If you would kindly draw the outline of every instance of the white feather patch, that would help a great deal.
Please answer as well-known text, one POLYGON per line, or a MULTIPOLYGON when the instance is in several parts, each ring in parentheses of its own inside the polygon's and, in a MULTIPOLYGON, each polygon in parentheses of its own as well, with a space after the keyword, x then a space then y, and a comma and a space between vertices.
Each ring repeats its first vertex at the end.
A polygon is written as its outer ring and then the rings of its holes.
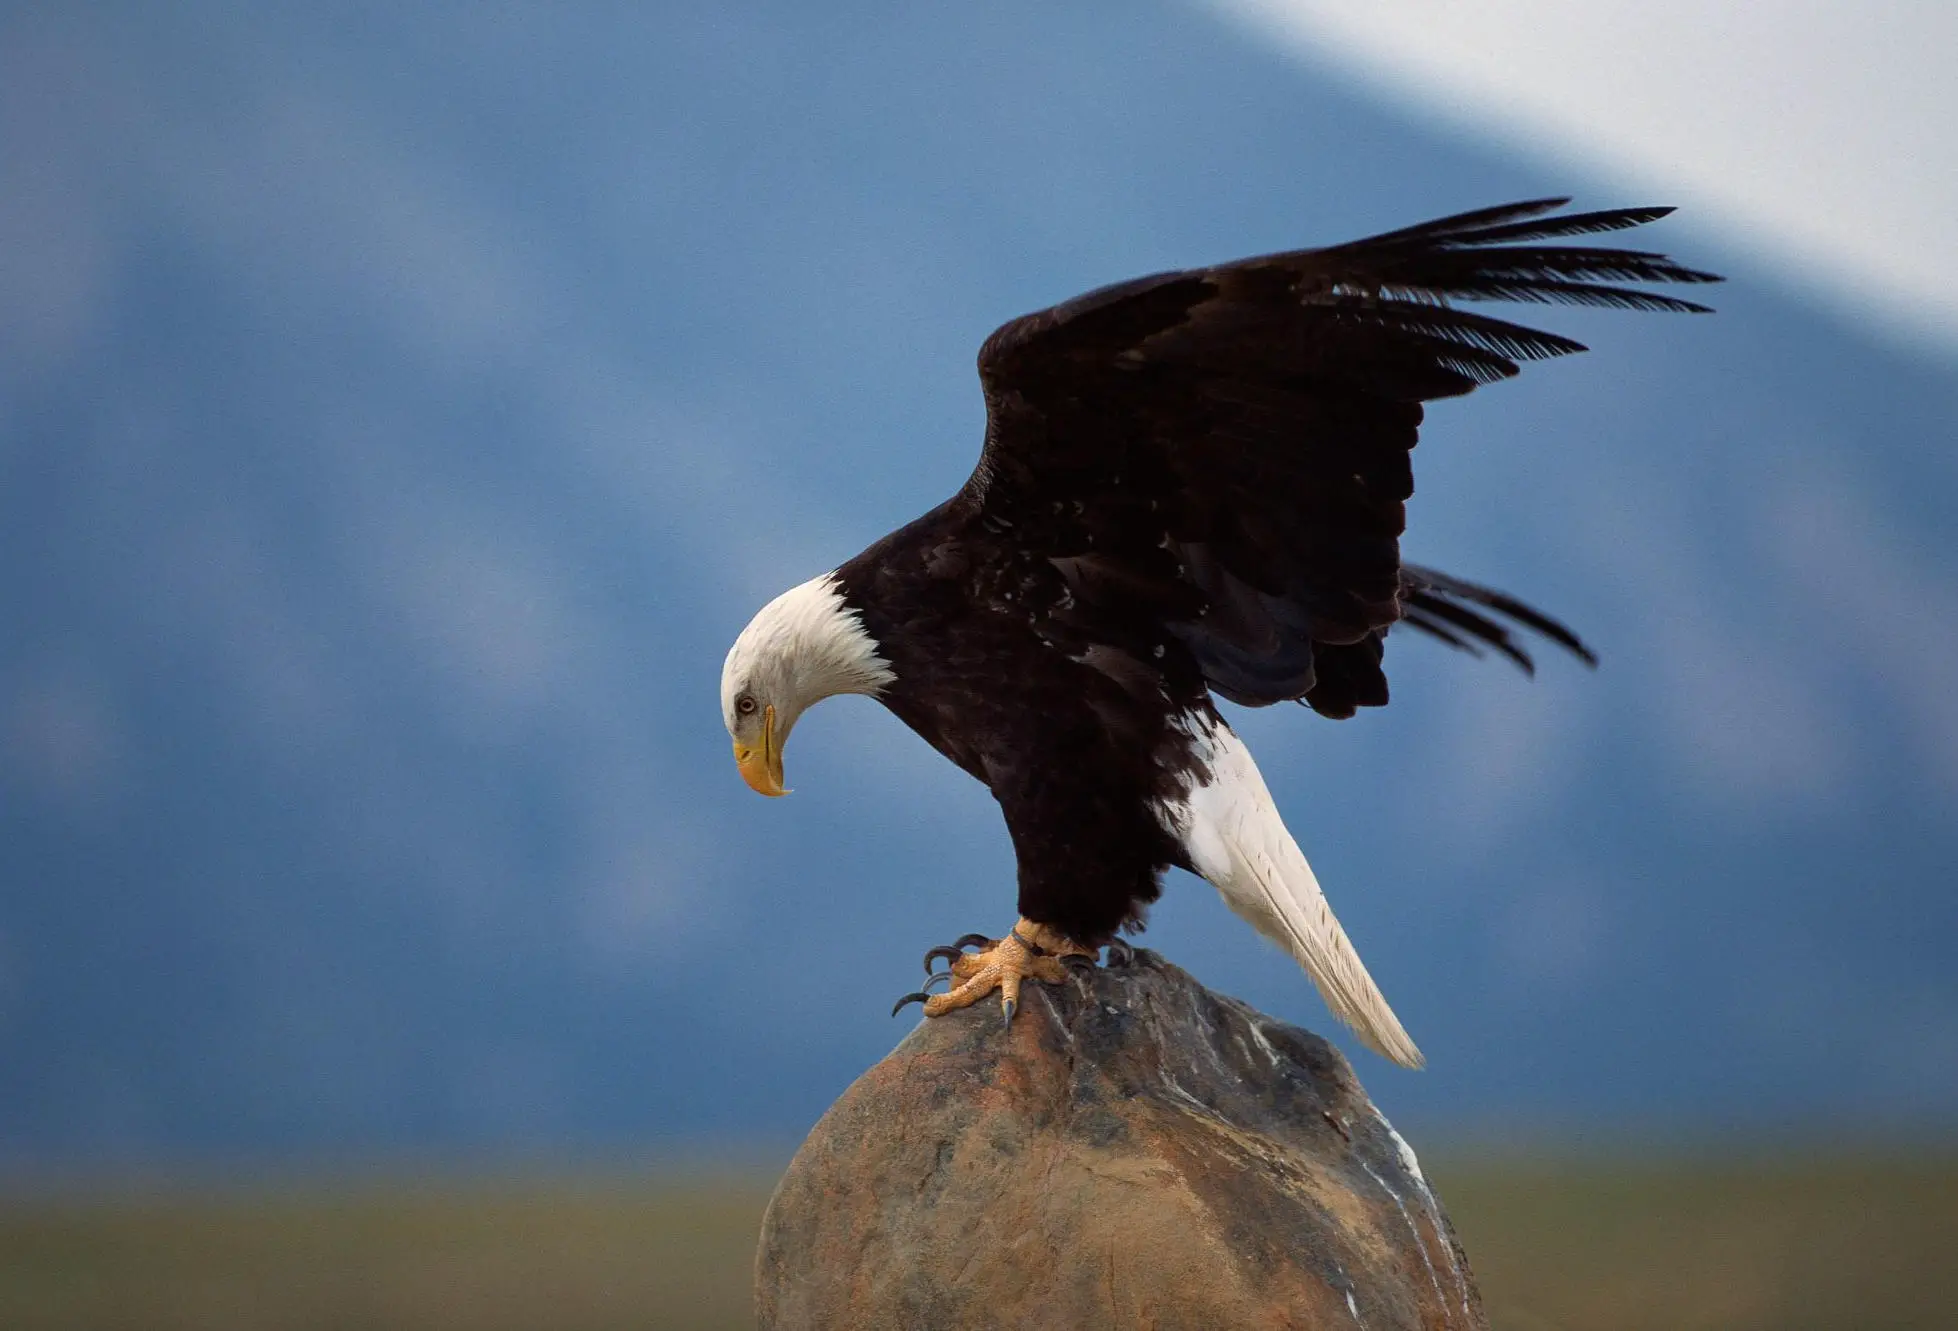
POLYGON ((1158 808, 1160 821, 1180 840, 1193 867, 1216 887, 1232 910, 1293 955, 1308 974, 1335 1016, 1350 1026, 1368 1046, 1402 1066, 1419 1067, 1424 1061, 1346 936, 1305 857, 1289 833, 1247 748, 1225 722, 1205 714, 1186 714, 1181 723, 1195 741, 1202 777, 1184 800, 1158 808))
POLYGON ((818 701, 844 692, 874 696, 897 678, 858 616, 845 602, 833 571, 789 589, 762 608, 737 638, 725 659, 721 683, 721 705, 730 732, 736 726, 736 696, 745 688, 778 708, 778 738, 785 740, 799 714, 818 701))

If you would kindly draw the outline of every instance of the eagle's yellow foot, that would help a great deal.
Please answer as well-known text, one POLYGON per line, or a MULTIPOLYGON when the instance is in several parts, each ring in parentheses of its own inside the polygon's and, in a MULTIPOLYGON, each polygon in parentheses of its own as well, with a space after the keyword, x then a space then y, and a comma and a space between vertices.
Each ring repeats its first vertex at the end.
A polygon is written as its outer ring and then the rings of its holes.
POLYGON ((928 1019, 965 1007, 999 989, 1004 1019, 1009 1024, 1016 1010, 1021 986, 1027 978, 1054 985, 1066 980, 1065 959, 1082 958, 1092 965, 1098 950, 1086 948, 1053 929, 1021 918, 1003 939, 990 940, 978 935, 966 935, 951 947, 935 947, 924 955, 928 974, 950 977, 955 986, 944 994, 931 995, 921 992, 904 995, 893 1009, 893 1014, 910 1001, 921 1001, 928 1019), (932 962, 942 956, 952 963, 947 972, 932 972, 932 962), (968 955, 962 948, 977 944, 983 949, 968 955))

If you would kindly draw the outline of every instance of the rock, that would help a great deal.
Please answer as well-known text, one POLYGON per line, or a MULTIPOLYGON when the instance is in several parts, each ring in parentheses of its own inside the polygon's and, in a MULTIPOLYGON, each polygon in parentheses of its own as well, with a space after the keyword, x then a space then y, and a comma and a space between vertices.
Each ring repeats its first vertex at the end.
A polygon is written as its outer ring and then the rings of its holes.
POLYGON ((1102 969, 1060 987, 1029 985, 1011 1031, 1002 1031, 996 1000, 919 1025, 892 1053, 853 1084, 814 1128, 781 1180, 764 1220, 755 1274, 758 1323, 766 1331, 812 1328, 1203 1328, 1487 1328, 1477 1291, 1458 1243, 1412 1152, 1368 1100, 1344 1058, 1324 1040, 1210 991, 1150 951, 1138 951, 1132 967, 1102 969))

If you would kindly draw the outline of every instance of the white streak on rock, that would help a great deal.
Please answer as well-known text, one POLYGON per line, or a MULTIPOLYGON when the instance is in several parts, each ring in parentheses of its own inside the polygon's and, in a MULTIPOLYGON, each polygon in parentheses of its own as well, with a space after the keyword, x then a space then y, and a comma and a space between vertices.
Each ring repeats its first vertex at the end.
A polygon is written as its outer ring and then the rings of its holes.
POLYGON ((1361 1167, 1367 1174, 1393 1201, 1412 1234, 1439 1300, 1445 1305, 1446 1295, 1418 1224, 1413 1219, 1398 1193, 1391 1187, 1369 1166, 1361 1161, 1361 1167))

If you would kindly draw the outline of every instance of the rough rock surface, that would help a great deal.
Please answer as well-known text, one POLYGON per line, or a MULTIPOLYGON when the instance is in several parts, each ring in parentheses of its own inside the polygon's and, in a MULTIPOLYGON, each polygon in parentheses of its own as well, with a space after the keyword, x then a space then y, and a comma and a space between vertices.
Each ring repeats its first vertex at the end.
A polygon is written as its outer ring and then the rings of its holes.
POLYGON ((1343 1057, 1322 1039, 1210 991, 1151 952, 1139 951, 1132 967, 1103 969, 1059 987, 1031 985, 1009 1033, 994 1001, 923 1023, 851 1087, 814 1128, 781 1181, 764 1220, 756 1270, 758 1324, 767 1331, 809 1328, 1321 1328, 1486 1328, 1479 1297, 1460 1248, 1411 1151, 1369 1101, 1343 1057))

